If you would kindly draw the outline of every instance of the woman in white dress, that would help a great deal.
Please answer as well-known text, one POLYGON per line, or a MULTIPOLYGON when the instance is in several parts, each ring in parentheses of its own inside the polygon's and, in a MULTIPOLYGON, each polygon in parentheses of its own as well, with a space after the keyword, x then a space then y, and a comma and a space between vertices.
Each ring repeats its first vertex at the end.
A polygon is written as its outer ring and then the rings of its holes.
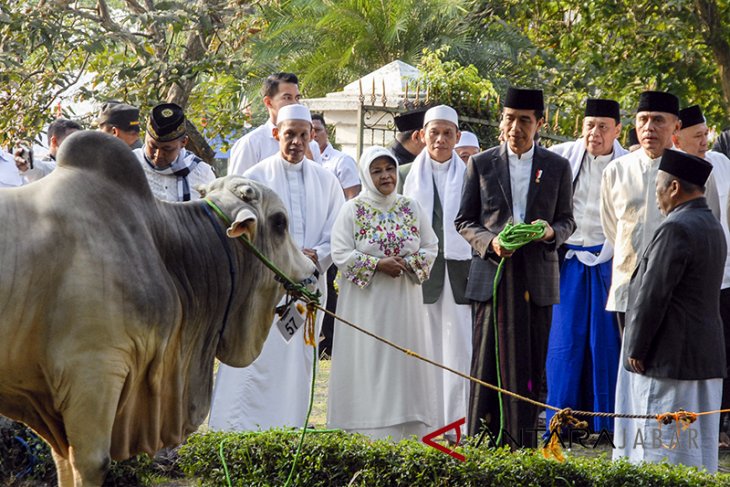
MULTIPOLYGON (((372 147, 363 153, 359 163, 359 170, 363 188, 360 195, 343 206, 333 227, 331 241, 332 257, 340 272, 337 314, 372 332, 420 354, 429 350, 423 322, 421 283, 427 279, 437 252, 437 238, 417 202, 395 193, 398 175, 396 160, 386 148, 372 147)), ((328 423, 330 427, 361 433, 377 439, 389 437, 396 441, 413 435, 422 436, 439 426, 435 396, 437 373, 434 367, 407 355, 341 323, 336 323, 328 398, 328 423)))

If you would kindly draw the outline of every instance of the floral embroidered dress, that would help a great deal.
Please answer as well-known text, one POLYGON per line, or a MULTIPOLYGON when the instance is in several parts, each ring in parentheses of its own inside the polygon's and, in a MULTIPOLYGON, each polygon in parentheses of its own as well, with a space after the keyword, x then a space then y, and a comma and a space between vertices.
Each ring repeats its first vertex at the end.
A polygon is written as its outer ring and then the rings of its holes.
MULTIPOLYGON (((385 197, 376 192, 369 174, 360 167, 364 190, 361 195, 344 205, 333 227, 331 243, 333 260, 340 270, 337 314, 364 328, 418 353, 424 354, 428 351, 424 330, 420 284, 427 279, 437 252, 438 241, 431 227, 423 217, 421 208, 414 200, 394 194, 385 197), (393 256, 402 256, 409 271, 395 278, 375 270, 378 260, 393 256)), ((408 423, 419 423, 424 432, 439 425, 435 400, 431 395, 437 376, 435 368, 373 339, 341 323, 336 323, 328 399, 328 426, 354 431, 368 432, 381 428, 389 428, 408 423)))

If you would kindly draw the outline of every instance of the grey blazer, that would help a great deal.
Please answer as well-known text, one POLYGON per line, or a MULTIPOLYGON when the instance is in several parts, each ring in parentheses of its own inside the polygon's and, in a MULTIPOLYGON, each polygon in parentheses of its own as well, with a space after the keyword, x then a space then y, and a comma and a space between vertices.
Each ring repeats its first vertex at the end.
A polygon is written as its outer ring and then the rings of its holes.
MULTIPOLYGON (((474 252, 469 274, 466 295, 470 300, 485 302, 491 300, 493 283, 499 260, 490 247, 490 243, 513 217, 510 177, 506 142, 469 158, 467 165, 460 207, 455 223, 459 232, 470 244, 474 252)), ((534 153, 529 186, 527 196, 525 221, 530 222, 540 218, 547 221, 555 231, 555 239, 550 242, 532 242, 517 250, 528 263, 527 288, 533 302, 540 307, 559 303, 559 270, 557 248, 564 243, 576 228, 572 213, 572 175, 569 163, 566 159, 536 145, 534 153)))
POLYGON ((624 341, 624 367, 629 370, 628 357, 644 360, 647 376, 685 380, 697 380, 726 377, 725 341, 719 307, 720 292, 726 255, 726 244, 722 227, 708 207, 705 198, 698 198, 677 206, 660 225, 642 256, 630 282, 624 341))

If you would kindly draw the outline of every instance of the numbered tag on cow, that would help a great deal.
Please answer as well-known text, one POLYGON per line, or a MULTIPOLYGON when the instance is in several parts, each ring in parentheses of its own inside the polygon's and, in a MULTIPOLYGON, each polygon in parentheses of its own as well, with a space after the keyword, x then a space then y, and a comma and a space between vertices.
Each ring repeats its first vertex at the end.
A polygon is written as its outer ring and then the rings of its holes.
POLYGON ((289 342, 298 329, 304 324, 306 309, 304 305, 294 300, 290 305, 286 307, 284 312, 278 321, 277 325, 282 335, 287 342, 289 342))

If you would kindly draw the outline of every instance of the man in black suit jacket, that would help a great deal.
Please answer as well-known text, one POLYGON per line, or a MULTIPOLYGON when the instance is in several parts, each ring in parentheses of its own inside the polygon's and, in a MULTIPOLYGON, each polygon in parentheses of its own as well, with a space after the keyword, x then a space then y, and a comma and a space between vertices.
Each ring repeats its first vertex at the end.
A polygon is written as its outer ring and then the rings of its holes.
MULTIPOLYGON (((552 306, 559 301, 559 270, 557 249, 576 228, 572 213, 572 178, 569 161, 535 144, 534 138, 543 121, 543 91, 510 88, 507 94, 500 127, 506 139, 505 143, 474 156, 468 161, 460 207, 455 223, 460 233, 471 245, 474 253, 466 293, 472 301, 473 335, 472 375, 493 384, 501 378, 502 387, 537 400, 542 385, 552 306), (498 235, 510 220, 514 223, 543 221, 546 225, 544 237, 512 252, 500 246, 498 235), (492 302, 492 286, 501 258, 505 259, 504 272, 500 281, 496 307, 492 302), (493 316, 496 310, 498 318, 499 374, 497 370, 493 316)), ((496 438, 500 428, 500 406, 498 396, 492 390, 472 384, 467 425, 471 434, 477 434, 485 425, 496 438)), ((504 396, 504 428, 520 445, 531 446, 539 410, 532 405, 504 396)))
MULTIPOLYGON (((720 409, 722 391, 722 377, 726 375, 723 327, 718 306, 726 253, 726 244, 722 227, 707 206, 704 187, 713 165, 701 158, 667 149, 662 156, 656 181, 657 205, 667 218, 660 224, 631 279, 622 354, 624 365, 619 371, 615 409, 617 413, 644 415, 683 409, 696 412, 720 409)), ((616 418, 614 458, 626 456, 632 461, 669 462, 705 468, 714 473, 718 466, 719 414, 700 416, 692 428, 693 434, 677 438, 673 427, 663 429, 658 435, 650 429, 656 428, 656 420, 616 418), (650 434, 653 441, 636 442, 639 432, 648 440, 650 434), (674 445, 667 450, 662 445, 674 445)))

